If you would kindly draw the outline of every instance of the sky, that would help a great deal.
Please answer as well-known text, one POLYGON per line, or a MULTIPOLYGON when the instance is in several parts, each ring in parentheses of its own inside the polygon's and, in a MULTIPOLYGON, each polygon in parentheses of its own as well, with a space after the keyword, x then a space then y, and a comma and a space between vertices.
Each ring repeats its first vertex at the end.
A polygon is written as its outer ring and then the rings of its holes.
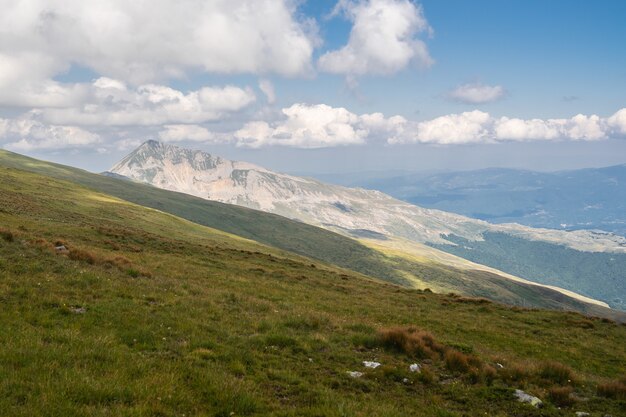
POLYGON ((626 163, 626 4, 621 0, 588 1, 572 0, 168 0, 99 0, 0 0, 0 148, 97 172, 104 171, 148 138, 210 152, 230 159, 247 160, 275 170, 310 174, 402 170, 408 171, 470 169, 501 166, 545 170, 558 170, 626 163))

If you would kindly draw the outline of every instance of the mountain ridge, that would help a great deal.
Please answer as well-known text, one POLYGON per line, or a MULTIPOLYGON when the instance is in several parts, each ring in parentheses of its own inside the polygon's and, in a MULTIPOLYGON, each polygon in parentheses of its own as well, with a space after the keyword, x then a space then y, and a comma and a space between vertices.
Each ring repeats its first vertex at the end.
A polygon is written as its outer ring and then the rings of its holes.
POLYGON ((352 237, 361 238, 367 235, 390 236, 422 244, 435 246, 439 249, 534 282, 561 287, 607 303, 621 309, 626 309, 626 284, 623 273, 626 268, 626 238, 603 232, 579 230, 570 232, 550 229, 535 229, 515 224, 492 224, 456 214, 416 206, 393 198, 381 192, 362 189, 354 189, 322 183, 316 180, 277 173, 245 164, 239 169, 237 163, 213 156, 207 152, 184 150, 176 146, 151 141, 143 143, 135 152, 140 158, 128 157, 112 168, 111 172, 164 189, 191 194, 205 199, 219 201, 265 211, 331 230, 352 237), (611 264, 590 271, 588 276, 580 277, 573 273, 580 252, 592 254, 592 263, 598 265, 603 254, 613 254, 611 264), (545 250, 543 245, 556 248, 563 247, 568 250, 559 252, 559 259, 547 259, 532 253, 533 248, 545 250), (530 242, 530 253, 527 247, 524 253, 530 255, 522 259, 516 254, 520 242, 530 242), (197 159, 219 162, 207 164, 215 168, 196 170, 197 159), (475 257, 472 246, 481 250, 475 257), (494 239, 501 234, 508 239, 494 239), (489 245, 480 246, 487 238, 489 245))

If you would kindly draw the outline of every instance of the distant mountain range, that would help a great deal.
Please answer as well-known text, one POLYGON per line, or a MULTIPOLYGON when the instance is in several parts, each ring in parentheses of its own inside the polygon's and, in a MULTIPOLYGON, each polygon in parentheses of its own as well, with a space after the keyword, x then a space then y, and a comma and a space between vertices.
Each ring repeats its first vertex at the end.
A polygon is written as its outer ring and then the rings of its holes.
POLYGON ((490 169, 462 172, 439 173, 427 175, 419 173, 376 177, 371 173, 363 180, 354 175, 344 178, 335 177, 337 181, 361 187, 379 190, 402 200, 425 207, 448 211, 496 223, 514 222, 530 226, 567 230, 598 229, 626 236, 626 164, 616 166, 547 173, 509 169, 490 169))
POLYGON ((335 231, 358 239, 371 245, 381 245, 389 249, 397 250, 399 246, 408 246, 404 253, 415 252, 415 245, 426 244, 475 262, 502 270, 536 282, 563 287, 607 302, 614 307, 624 308, 626 297, 626 283, 623 276, 626 266, 626 239, 615 235, 581 230, 573 232, 531 228, 515 224, 494 224, 456 214, 424 208, 398 200, 381 192, 330 185, 311 179, 276 173, 248 163, 229 161, 204 152, 185 149, 148 140, 112 168, 109 175, 121 176, 161 188, 185 193, 208 199, 265 211, 335 231), (582 254, 587 258, 586 264, 594 266, 583 277, 575 267, 582 254), (546 258, 536 255, 554 252, 554 256, 546 258))

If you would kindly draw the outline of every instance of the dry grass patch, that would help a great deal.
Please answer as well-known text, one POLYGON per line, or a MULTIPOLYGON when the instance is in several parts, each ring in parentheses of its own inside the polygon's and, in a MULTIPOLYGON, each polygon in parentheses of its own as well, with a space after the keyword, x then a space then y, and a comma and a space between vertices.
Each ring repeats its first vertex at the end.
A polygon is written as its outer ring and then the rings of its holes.
POLYGON ((550 362, 546 362, 540 365, 536 372, 538 376, 542 378, 558 384, 574 383, 578 380, 572 369, 565 365, 555 361, 550 362))
POLYGON ((575 403, 575 399, 572 394, 573 394, 573 388, 568 386, 557 386, 549 389, 548 392, 548 397, 552 403, 558 406, 563 407, 570 406, 575 403))
POLYGON ((625 377, 618 381, 614 381, 598 385, 597 390, 598 395, 603 397, 621 400, 626 400, 626 377, 625 377))
POLYGON ((446 347, 437 342, 432 334, 412 326, 408 327, 396 327, 379 330, 378 335, 383 346, 403 352, 409 356, 424 359, 428 358, 432 359, 439 358, 445 351, 446 347))
POLYGON ((15 240, 15 236, 13 232, 7 229, 0 228, 0 238, 7 242, 12 242, 15 240))

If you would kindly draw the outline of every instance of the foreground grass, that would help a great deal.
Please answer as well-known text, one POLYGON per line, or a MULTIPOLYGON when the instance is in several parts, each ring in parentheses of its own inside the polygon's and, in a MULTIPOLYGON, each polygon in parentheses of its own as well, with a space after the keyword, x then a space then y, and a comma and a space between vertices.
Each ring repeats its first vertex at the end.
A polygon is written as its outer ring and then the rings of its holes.
POLYGON ((274 415, 279 416, 506 416, 567 416, 578 410, 619 416, 626 403, 619 390, 619 379, 626 371, 626 327, 606 320, 590 319, 577 314, 509 308, 481 300, 432 294, 398 287, 210 229, 71 184, 15 170, 0 169, 0 411, 9 416, 113 415, 150 416, 274 415), (431 334, 441 353, 424 355, 415 350, 399 348, 385 338, 386 330, 412 327, 431 334), (514 401, 512 393, 516 387, 541 397, 547 405, 541 410, 514 401), (421 374, 411 373, 408 365, 417 362, 425 367, 421 374), (383 364, 377 369, 365 368, 361 362, 374 360, 383 364), (364 372, 361 378, 351 378, 346 371, 364 372), (63 244, 69 252, 58 253, 53 247, 63 244), (479 367, 482 373, 473 376, 470 369, 479 367), (570 404, 561 404, 565 390, 570 404))

